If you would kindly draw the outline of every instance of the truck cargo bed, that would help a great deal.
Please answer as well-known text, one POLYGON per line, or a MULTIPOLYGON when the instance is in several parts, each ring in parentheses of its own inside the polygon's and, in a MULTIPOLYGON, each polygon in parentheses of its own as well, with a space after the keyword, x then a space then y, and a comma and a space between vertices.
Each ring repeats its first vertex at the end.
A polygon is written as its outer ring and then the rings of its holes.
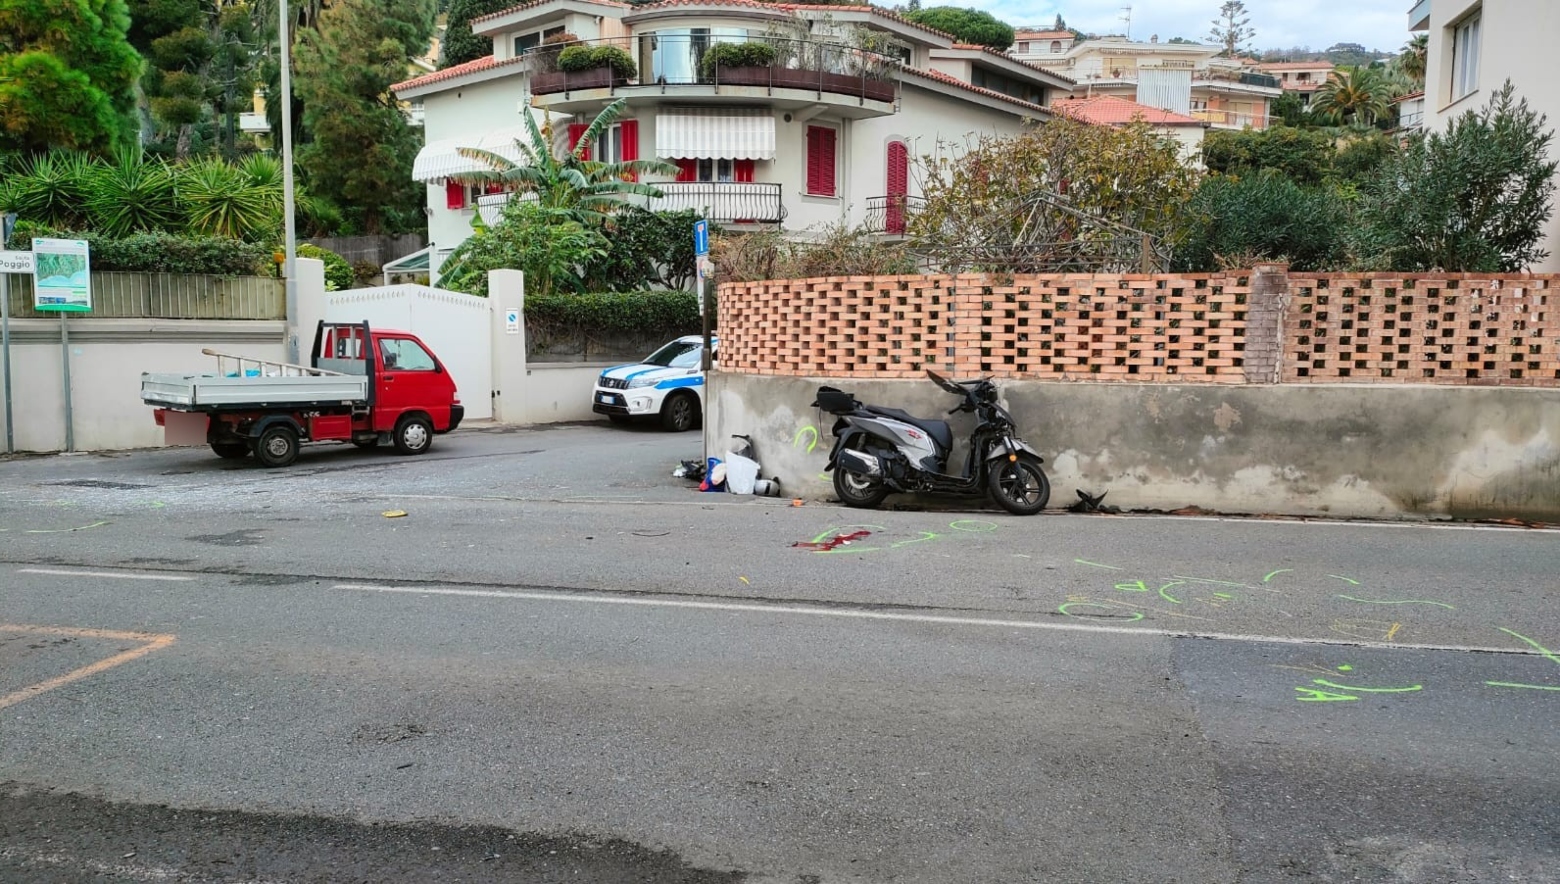
POLYGON ((231 376, 204 374, 142 373, 141 398, 146 404, 184 411, 198 411, 286 406, 368 405, 369 378, 359 375, 336 374, 291 376, 231 376))

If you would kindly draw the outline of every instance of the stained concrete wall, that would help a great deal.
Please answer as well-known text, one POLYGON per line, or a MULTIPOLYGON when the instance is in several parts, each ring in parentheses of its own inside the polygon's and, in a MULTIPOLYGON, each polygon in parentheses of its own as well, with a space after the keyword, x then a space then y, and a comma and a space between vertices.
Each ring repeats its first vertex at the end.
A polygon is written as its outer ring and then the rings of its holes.
MULTIPOLYGON (((1001 383, 1002 400, 1019 422, 1022 435, 1044 453, 1053 485, 1052 508, 1076 503, 1075 489, 1110 492, 1106 502, 1127 509, 1173 509, 1193 505, 1221 512, 1379 518, 1492 517, 1560 521, 1560 390, 1482 387, 1329 385, 1195 386, 1012 381, 1001 383)), ((957 402, 927 381, 822 379, 715 373, 709 384, 713 405, 704 430, 713 454, 727 450, 733 434, 751 434, 765 476, 780 476, 786 494, 816 499, 832 496, 824 467, 833 418, 809 407, 820 383, 852 391, 862 401, 903 408, 916 415, 939 416, 957 402)), ((952 418, 956 434, 969 431, 971 417, 952 418)))

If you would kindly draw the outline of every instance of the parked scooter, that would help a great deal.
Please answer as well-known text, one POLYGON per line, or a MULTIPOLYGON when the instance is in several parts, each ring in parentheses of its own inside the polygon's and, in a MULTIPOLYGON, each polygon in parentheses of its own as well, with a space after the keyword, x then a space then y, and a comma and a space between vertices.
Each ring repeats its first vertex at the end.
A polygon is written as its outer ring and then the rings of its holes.
POLYGON ((827 386, 819 388, 814 406, 838 417, 831 431, 836 438, 826 469, 832 471, 834 491, 847 507, 874 508, 891 493, 939 493, 969 495, 985 492, 1009 512, 1020 515, 1037 514, 1048 502, 1050 489, 1039 452, 1016 435, 1013 417, 997 403, 997 389, 990 379, 953 383, 928 370, 928 377, 946 391, 963 398, 961 404, 947 413, 973 412, 979 420, 970 435, 968 456, 960 475, 948 474, 953 443, 952 429, 945 420, 917 418, 899 409, 862 404, 851 394, 827 386))

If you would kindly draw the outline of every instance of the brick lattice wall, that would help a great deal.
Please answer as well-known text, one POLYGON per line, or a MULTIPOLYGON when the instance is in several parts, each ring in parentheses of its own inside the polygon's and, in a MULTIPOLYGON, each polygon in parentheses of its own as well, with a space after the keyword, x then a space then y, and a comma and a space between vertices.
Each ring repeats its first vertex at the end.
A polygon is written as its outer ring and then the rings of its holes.
POLYGON ((1290 305, 1283 377, 1285 383, 1326 382, 1494 384, 1516 386, 1560 386, 1560 277, 1439 275, 1429 276, 1321 274, 1289 276, 1290 305))
POLYGON ((1216 274, 837 277, 727 284, 720 289, 721 368, 748 374, 875 378, 918 378, 925 367, 960 376, 1062 380, 1197 383, 1437 383, 1560 386, 1560 276, 1530 276, 1286 274, 1282 265, 1259 265, 1255 270, 1216 274))

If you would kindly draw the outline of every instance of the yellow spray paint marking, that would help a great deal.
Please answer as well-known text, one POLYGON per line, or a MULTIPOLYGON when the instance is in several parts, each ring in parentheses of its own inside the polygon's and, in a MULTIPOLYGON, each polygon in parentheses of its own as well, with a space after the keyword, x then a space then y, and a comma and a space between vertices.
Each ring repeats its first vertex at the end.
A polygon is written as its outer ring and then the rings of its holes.
POLYGON ((0 697, 0 709, 31 699, 46 692, 129 662, 171 645, 177 639, 174 635, 78 628, 39 626, 0 623, 0 633, 9 632, 39 635, 50 635, 118 641, 131 641, 144 643, 139 646, 64 674, 18 690, 0 697))
POLYGON ((404 518, 409 514, 403 510, 391 510, 389 511, 382 512, 382 516, 386 518, 404 518))

